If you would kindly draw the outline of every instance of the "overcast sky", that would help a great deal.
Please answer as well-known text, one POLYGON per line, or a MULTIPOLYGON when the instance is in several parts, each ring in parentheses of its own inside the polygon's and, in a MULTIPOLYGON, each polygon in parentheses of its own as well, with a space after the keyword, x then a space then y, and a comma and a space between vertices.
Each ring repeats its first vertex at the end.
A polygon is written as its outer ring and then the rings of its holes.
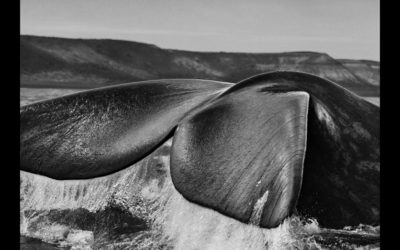
POLYGON ((137 41, 154 44, 163 48, 203 51, 252 52, 311 51, 325 52, 336 58, 344 58, 380 60, 379 46, 380 46, 379 0, 63 0, 21 0, 21 34, 79 38, 107 38, 137 41))

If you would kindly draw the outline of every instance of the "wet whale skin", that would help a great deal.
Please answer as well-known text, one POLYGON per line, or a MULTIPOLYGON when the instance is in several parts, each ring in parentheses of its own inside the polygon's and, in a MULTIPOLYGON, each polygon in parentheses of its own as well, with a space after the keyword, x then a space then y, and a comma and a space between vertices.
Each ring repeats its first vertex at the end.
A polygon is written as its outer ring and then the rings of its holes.
POLYGON ((300 214, 316 218, 322 226, 337 228, 347 225, 378 224, 380 215, 379 199, 380 153, 379 119, 380 109, 334 83, 312 75, 295 72, 274 72, 260 75, 247 79, 233 86, 219 82, 195 80, 164 80, 130 84, 89 91, 26 106, 21 108, 21 169, 59 179, 84 179, 105 175, 130 166, 151 152, 167 139, 174 136, 171 154, 171 170, 172 180, 177 190, 188 200, 210 208, 246 223, 251 223, 270 228, 276 226, 297 210, 300 214))

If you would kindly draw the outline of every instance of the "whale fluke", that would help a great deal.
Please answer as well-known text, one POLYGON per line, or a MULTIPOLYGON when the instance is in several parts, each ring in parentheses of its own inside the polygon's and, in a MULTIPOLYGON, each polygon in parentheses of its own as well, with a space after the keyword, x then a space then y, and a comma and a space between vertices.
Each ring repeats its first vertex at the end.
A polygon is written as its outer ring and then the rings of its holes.
POLYGON ((302 186, 296 209, 300 214, 317 219, 320 225, 335 228, 342 228, 349 225, 355 226, 361 224, 378 225, 380 220, 380 108, 338 85, 325 79, 310 74, 295 72, 273 72, 252 77, 241 82, 230 88, 226 93, 235 92, 242 88, 256 87, 268 92, 277 92, 306 91, 310 96, 306 155, 304 167, 302 186))
POLYGON ((20 118, 20 169, 30 172, 47 176, 56 179, 87 179, 109 174, 127 167, 139 160, 148 154, 169 137, 179 121, 191 110, 214 97, 223 89, 230 85, 226 83, 202 80, 158 80, 126 84, 86 91, 21 107, 20 118))
POLYGON ((222 213, 246 223, 251 223, 269 228, 277 226, 294 210, 301 186, 306 146, 308 100, 310 96, 304 92, 274 93, 263 92, 260 88, 245 88, 224 96, 180 124, 174 136, 171 153, 171 175, 174 185, 181 194, 191 201, 214 209, 222 213))
POLYGON ((300 214, 318 219, 321 225, 337 228, 341 228, 347 225, 370 224, 376 225, 380 219, 379 194, 380 163, 379 140, 379 108, 334 83, 313 75, 295 72, 275 72, 256 76, 245 80, 231 87, 202 109, 189 117, 181 121, 175 134, 171 155, 171 175, 175 186, 187 199, 215 210, 246 223, 259 223, 263 227, 270 228, 276 226, 296 209, 300 214))
POLYGON ((275 227, 296 210, 299 214, 316 218, 323 227, 340 228, 362 224, 377 225, 380 220, 380 108, 332 82, 313 75, 296 72, 273 72, 255 76, 233 85, 214 81, 190 80, 163 80, 134 83, 88 91, 26 106, 21 108, 21 134, 20 169, 58 179, 72 179, 93 178, 112 173, 127 167, 148 155, 169 138, 173 137, 170 166, 172 181, 177 190, 188 200, 246 223, 250 223, 269 228, 275 227))

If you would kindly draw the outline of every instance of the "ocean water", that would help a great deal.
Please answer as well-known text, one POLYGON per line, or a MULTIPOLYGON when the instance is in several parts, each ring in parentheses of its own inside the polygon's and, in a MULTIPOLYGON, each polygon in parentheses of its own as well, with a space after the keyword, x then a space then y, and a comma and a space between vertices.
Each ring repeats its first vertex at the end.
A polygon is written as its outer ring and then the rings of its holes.
MULTIPOLYGON (((171 139, 157 150, 144 159, 128 168, 109 176, 87 180, 58 181, 22 171, 20 175, 20 217, 21 249, 189 249, 338 249, 380 249, 380 227, 362 225, 335 230, 319 227, 318 221, 294 216, 286 219, 279 227, 272 229, 262 229, 254 225, 245 224, 207 208, 189 202, 178 193, 172 184, 169 171, 169 151, 171 139)), ((42 90, 21 89, 21 105, 59 95, 72 93, 75 89, 66 91, 46 89, 42 90)))

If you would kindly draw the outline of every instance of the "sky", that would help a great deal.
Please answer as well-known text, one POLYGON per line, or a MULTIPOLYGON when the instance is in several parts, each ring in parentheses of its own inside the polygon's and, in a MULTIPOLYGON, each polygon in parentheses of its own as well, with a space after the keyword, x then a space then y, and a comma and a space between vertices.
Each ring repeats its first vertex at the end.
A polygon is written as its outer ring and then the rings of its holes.
POLYGON ((214 0, 21 0, 20 34, 78 38, 105 38, 135 41, 153 44, 163 48, 197 51, 260 52, 314 51, 327 53, 335 58, 380 60, 380 4, 378 0, 214 0))

